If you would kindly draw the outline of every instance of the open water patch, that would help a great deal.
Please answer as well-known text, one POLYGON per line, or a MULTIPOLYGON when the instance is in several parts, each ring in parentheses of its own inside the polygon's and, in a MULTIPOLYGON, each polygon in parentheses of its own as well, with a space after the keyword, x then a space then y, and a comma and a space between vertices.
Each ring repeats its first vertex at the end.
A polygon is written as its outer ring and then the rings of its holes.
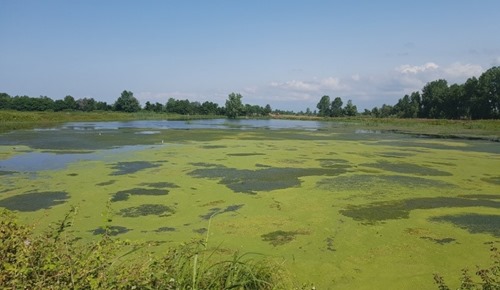
POLYGON ((436 217, 431 218, 430 221, 439 222, 444 222, 451 223, 460 228, 464 229, 473 234, 478 233, 484 233, 492 235, 496 237, 500 237, 500 215, 486 215, 478 214, 470 213, 472 214, 452 215, 448 215, 436 217))
POLYGON ((500 208, 500 202, 487 199, 476 199, 452 197, 437 197, 435 198, 418 198, 395 201, 387 202, 379 202, 366 205, 351 206, 339 211, 343 215, 349 217, 355 220, 370 223, 396 219, 407 219, 412 210, 426 209, 449 208, 479 207, 500 208))
POLYGON ((255 194, 259 191, 270 191, 274 190, 300 186, 301 184, 300 177, 309 176, 334 176, 345 173, 347 169, 339 168, 332 169, 326 168, 281 168, 273 167, 254 170, 231 168, 220 166, 197 169, 189 173, 193 177, 203 178, 220 179, 219 183, 225 185, 235 192, 251 194, 255 194))
POLYGON ((42 209, 48 209, 54 206, 65 203, 68 198, 68 193, 63 191, 57 191, 53 192, 33 192, 21 194, 13 196, 0 200, 0 207, 3 207, 13 211, 20 211, 25 212, 36 211, 42 209))

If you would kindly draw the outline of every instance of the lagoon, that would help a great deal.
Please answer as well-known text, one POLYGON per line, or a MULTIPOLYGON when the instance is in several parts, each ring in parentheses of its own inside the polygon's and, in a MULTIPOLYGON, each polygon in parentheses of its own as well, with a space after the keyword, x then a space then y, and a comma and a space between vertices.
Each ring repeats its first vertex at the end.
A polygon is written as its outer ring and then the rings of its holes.
POLYGON ((118 229, 116 236, 124 239, 156 241, 162 246, 174 245, 194 239, 208 239, 210 246, 225 252, 256 252, 281 261, 298 281, 313 284, 322 289, 380 289, 433 288, 432 273, 455 277, 462 267, 487 264, 490 245, 498 245, 500 237, 500 147, 498 142, 424 137, 374 130, 332 122, 273 120, 221 120, 102 122, 71 122, 48 129, 15 131, 0 135, 0 206, 19 212, 21 218, 42 228, 60 219, 73 205, 79 209, 73 230, 82 239, 93 239, 105 225, 118 229))

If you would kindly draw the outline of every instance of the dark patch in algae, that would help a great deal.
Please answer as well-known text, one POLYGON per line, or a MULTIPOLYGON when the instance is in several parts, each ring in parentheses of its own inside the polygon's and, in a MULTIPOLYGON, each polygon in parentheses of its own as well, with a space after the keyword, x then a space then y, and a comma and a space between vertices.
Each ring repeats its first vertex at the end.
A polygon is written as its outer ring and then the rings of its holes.
POLYGON ((424 236, 419 238, 427 240, 434 242, 438 244, 443 245, 456 241, 456 239, 452 238, 448 238, 438 239, 430 237, 424 236))
POLYGON ((328 178, 318 181, 317 186, 321 189, 329 190, 333 191, 338 190, 358 190, 371 191, 377 185, 382 185, 387 190, 387 186, 391 184, 397 185, 398 187, 403 186, 406 188, 437 187, 454 187, 454 185, 443 181, 424 178, 420 177, 400 175, 382 175, 378 174, 374 175, 366 174, 355 174, 357 175, 341 176, 332 178, 328 178))
POLYGON ((271 245, 276 246, 283 245, 290 242, 294 240, 297 235, 302 235, 307 234, 309 233, 298 231, 285 231, 280 230, 276 231, 261 235, 262 240, 270 243, 271 245))
POLYGON ((130 162, 118 162, 111 168, 115 170, 111 175, 124 175, 138 172, 139 171, 145 169, 159 167, 160 165, 145 161, 134 161, 130 162))
POLYGON ((60 191, 58 192, 34 192, 17 195, 6 198, 0 201, 0 206, 14 211, 21 211, 25 212, 30 211, 36 211, 42 209, 47 209, 53 206, 61 204, 65 202, 68 198, 68 193, 60 191))
POLYGON ((233 212, 238 210, 244 206, 243 204, 238 204, 236 205, 231 205, 222 210, 223 209, 217 208, 211 208, 209 212, 207 214, 201 215, 200 216, 201 218, 205 220, 209 220, 213 216, 229 212, 233 212))
POLYGON ((110 236, 115 236, 121 234, 123 234, 131 230, 131 229, 121 226, 111 226, 104 228, 102 227, 89 231, 93 233, 93 235, 101 235, 106 234, 110 236))
POLYGON ((419 198, 403 200, 391 202, 384 202, 374 203, 362 206, 351 206, 346 209, 340 211, 340 213, 355 220, 371 223, 387 220, 396 219, 405 219, 409 217, 410 211, 417 209, 434 209, 438 208, 465 207, 481 207, 500 208, 500 202, 484 199, 472 199, 449 197, 440 197, 436 198, 419 198))
POLYGON ((500 215, 492 215, 470 214, 464 214, 462 215, 449 215, 431 218, 430 221, 441 222, 448 222, 453 224, 472 233, 483 233, 490 234, 496 237, 500 237, 500 215))
POLYGON ((155 232, 171 232, 176 231, 176 229, 172 227, 161 227, 157 229, 156 228, 155 232))
POLYGON ((135 188, 133 189, 121 191, 116 192, 111 199, 112 202, 123 201, 128 200, 131 195, 149 195, 153 196, 166 195, 170 192, 168 190, 158 189, 149 189, 139 188, 135 188))
POLYGON ((482 181, 496 185, 500 185, 500 176, 496 176, 498 177, 491 177, 481 178, 482 181))
POLYGON ((168 182, 157 182, 153 183, 142 183, 138 185, 144 186, 156 188, 176 188, 180 187, 176 185, 176 184, 168 182))
POLYGON ((154 204, 143 204, 136 207, 131 207, 119 210, 118 215, 125 217, 137 217, 151 215, 165 216, 169 216, 175 213, 174 209, 164 205, 154 204))
POLYGON ((254 156, 267 155, 263 153, 229 153, 225 155, 235 157, 237 157, 254 156))
POLYGON ((363 166, 380 169, 393 172, 401 173, 418 175, 423 176, 452 176, 451 173, 424 166, 422 166, 410 163, 400 162, 395 162, 379 161, 376 163, 370 163, 360 164, 363 166))
POLYGON ((117 181, 113 180, 109 180, 111 181, 107 181, 95 184, 98 186, 104 186, 113 184, 117 181))
POLYGON ((254 170, 230 168, 219 166, 209 168, 197 169, 191 172, 190 175, 201 178, 210 178, 221 179, 219 183, 224 184, 233 191, 250 194, 256 194, 257 191, 269 191, 291 187, 300 186, 301 182, 298 177, 321 175, 333 176, 345 173, 347 171, 342 168, 328 169, 330 168, 267 168, 254 170))

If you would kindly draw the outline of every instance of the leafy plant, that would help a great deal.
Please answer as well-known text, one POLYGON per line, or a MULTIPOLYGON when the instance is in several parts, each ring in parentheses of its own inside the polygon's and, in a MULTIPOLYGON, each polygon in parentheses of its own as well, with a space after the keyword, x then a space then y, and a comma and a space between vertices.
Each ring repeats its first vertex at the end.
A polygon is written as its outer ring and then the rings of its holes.
MULTIPOLYGON (((461 283, 459 288, 456 289, 461 290, 496 290, 500 289, 500 252, 497 247, 491 246, 491 258, 493 262, 491 266, 482 269, 478 267, 475 273, 476 279, 470 274, 468 269, 463 269, 461 275, 461 283)), ((445 282, 443 277, 438 274, 434 274, 434 280, 440 290, 449 290, 451 289, 445 282)))

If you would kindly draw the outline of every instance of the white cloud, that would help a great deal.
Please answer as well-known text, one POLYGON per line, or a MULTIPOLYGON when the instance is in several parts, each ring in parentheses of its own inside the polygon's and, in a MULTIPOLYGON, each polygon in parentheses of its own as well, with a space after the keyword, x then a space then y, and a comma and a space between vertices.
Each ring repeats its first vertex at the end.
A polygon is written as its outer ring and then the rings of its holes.
POLYGON ((405 74, 416 74, 424 72, 429 71, 437 70, 439 67, 438 65, 432 62, 431 62, 426 63, 426 64, 418 66, 412 66, 407 64, 405 65, 400 66, 397 70, 398 71, 405 74))
POLYGON ((463 64, 459 62, 456 62, 447 67, 443 68, 443 72, 444 72, 446 76, 453 78, 468 78, 474 76, 478 76, 485 70, 479 65, 467 64, 463 64))
POLYGON ((344 90, 348 87, 338 78, 334 77, 329 77, 322 79, 318 80, 316 79, 304 81, 302 80, 295 80, 284 82, 271 82, 270 85, 271 87, 284 90, 296 91, 301 92, 308 92, 313 93, 313 92, 336 91, 344 90))

